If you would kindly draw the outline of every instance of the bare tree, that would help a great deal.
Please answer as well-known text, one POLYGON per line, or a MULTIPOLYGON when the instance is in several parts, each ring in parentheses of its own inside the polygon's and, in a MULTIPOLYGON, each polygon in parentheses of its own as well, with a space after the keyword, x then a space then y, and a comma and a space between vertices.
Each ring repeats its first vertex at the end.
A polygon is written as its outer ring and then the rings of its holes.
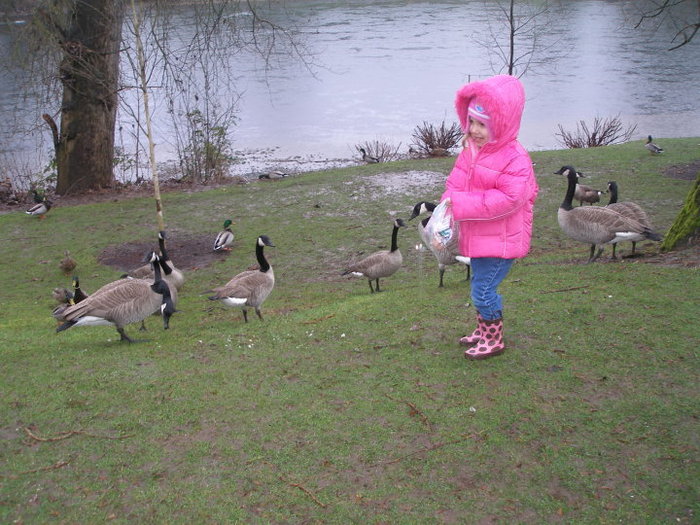
POLYGON ((539 2, 508 0, 496 0, 495 4, 489 1, 488 6, 495 6, 497 16, 489 18, 488 25, 489 36, 485 39, 477 39, 476 42, 487 50, 492 71, 496 73, 504 73, 520 77, 530 70, 547 63, 546 59, 542 57, 542 52, 560 44, 560 40, 547 42, 543 36, 552 34, 549 28, 554 20, 554 14, 550 3, 546 0, 539 2))
MULTIPOLYGON (((57 113, 44 111, 54 139, 58 173, 57 193, 75 193, 112 185, 116 113, 120 95, 141 83, 135 74, 131 85, 119 82, 119 59, 126 54, 136 71, 140 72, 134 46, 121 39, 124 16, 133 32, 133 24, 122 0, 40 0, 32 18, 30 37, 19 45, 41 60, 27 60, 25 52, 24 63, 41 72, 31 77, 45 79, 44 84, 57 88, 42 100, 49 105, 59 92, 61 107, 57 113), (51 70, 58 71, 58 76, 46 74, 51 70), (56 115, 60 115, 60 124, 55 122, 56 115)), ((171 99, 170 107, 176 107, 175 99, 190 96, 190 109, 214 119, 212 133, 221 133, 208 99, 217 81, 213 58, 225 48, 230 53, 245 47, 261 55, 268 67, 274 67, 274 59, 292 56, 304 59, 307 51, 292 32, 266 19, 260 14, 261 4, 228 0, 204 0, 186 8, 164 0, 154 0, 140 5, 148 8, 142 33, 148 88, 159 90, 155 98, 161 101, 171 99), (181 40, 181 27, 176 28, 165 14, 181 8, 196 10, 194 35, 188 43, 181 40), (202 64, 208 64, 206 80, 212 83, 198 94, 186 86, 199 86, 202 81, 202 64), (237 17, 232 15, 245 9, 249 16, 237 17)), ((135 134, 143 133, 142 111, 137 103, 122 108, 138 118, 135 134)), ((231 107, 218 110, 231 121, 231 107)), ((223 63, 219 54, 217 65, 223 63)))
POLYGON ((638 20, 635 29, 648 23, 656 23, 657 27, 666 21, 672 24, 677 30, 672 40, 672 46, 668 50, 674 50, 690 43, 698 32, 700 28, 700 0, 650 0, 643 2, 637 2, 633 5, 639 10, 637 14, 638 20))

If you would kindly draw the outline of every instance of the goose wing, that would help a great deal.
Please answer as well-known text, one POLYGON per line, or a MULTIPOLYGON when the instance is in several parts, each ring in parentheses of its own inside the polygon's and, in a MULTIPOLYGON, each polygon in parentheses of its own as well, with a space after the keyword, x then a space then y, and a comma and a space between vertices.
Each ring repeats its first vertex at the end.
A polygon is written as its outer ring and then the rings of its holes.
POLYGON ((73 321, 85 316, 91 316, 110 320, 119 319, 124 324, 140 320, 157 311, 160 305, 161 296, 152 291, 149 281, 137 279, 121 279, 104 286, 79 303, 66 309, 63 313, 63 318, 67 321, 73 321))

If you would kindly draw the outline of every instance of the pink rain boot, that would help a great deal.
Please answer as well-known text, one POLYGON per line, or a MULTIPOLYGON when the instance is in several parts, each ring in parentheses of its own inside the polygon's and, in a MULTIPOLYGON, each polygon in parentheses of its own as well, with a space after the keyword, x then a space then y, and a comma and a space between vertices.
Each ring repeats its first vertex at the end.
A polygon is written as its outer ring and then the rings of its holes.
POLYGON ((484 321, 477 311, 477 325, 475 329, 471 335, 466 335, 459 339, 459 344, 463 346, 472 346, 478 343, 481 338, 484 331, 484 321))
POLYGON ((476 346, 465 351, 465 358, 475 360, 485 359, 494 356, 502 354, 505 348, 503 340, 503 318, 493 320, 483 320, 482 331, 482 335, 476 346))

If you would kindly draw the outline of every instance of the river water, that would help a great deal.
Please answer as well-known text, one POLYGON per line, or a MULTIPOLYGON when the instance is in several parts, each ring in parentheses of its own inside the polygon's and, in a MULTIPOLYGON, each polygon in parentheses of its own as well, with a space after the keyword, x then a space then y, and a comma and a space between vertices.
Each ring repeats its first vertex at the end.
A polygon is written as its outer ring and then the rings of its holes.
MULTIPOLYGON (((365 141, 382 140, 407 152, 413 130, 419 123, 455 122, 453 101, 456 90, 469 80, 483 78, 494 73, 493 39, 503 17, 495 0, 409 2, 361 0, 267 2, 265 16, 283 26, 288 23, 301 29, 305 43, 314 54, 312 73, 293 60, 284 61, 265 75, 261 61, 250 54, 233 54, 227 65, 238 70, 238 123, 231 136, 234 146, 244 159, 233 171, 247 173, 272 169, 304 169, 334 161, 343 165, 357 158, 355 145, 365 141)), ((555 7, 551 20, 540 16, 539 43, 533 55, 538 62, 521 77, 528 96, 519 140, 530 150, 561 148, 556 136, 559 123, 572 132, 579 121, 618 116, 626 126, 638 126, 632 139, 700 135, 700 39, 675 51, 668 51, 677 28, 669 21, 634 29, 636 0, 571 0, 555 7)), ((6 128, 1 133, 0 155, 19 155, 45 166, 48 132, 40 126, 34 135, 19 135, 6 128)), ((5 123, 14 121, 19 113, 21 122, 39 122, 40 110, 32 115, 11 75, 0 77, 0 115, 5 123)), ((164 111, 156 115, 160 160, 173 157, 167 116, 164 111)), ((7 33, 0 30, 1 45, 7 45, 7 33)), ((693 16, 693 2, 688 2, 688 17, 693 16)), ((187 19, 183 16, 182 27, 186 31, 187 19)), ((520 43, 523 53, 528 45, 520 43)))

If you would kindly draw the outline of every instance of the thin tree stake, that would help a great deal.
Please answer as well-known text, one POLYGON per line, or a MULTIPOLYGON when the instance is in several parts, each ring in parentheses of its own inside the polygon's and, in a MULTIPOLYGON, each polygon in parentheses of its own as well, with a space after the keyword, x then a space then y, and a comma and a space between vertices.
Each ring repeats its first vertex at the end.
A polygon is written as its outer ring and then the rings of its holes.
POLYGON ((158 227, 159 231, 165 230, 165 228, 157 167, 155 152, 155 143, 153 137, 150 112, 145 57, 140 29, 140 23, 136 6, 135 0, 131 0, 134 22, 134 33, 137 51, 138 72, 143 99, 144 110, 146 122, 146 130, 149 146, 149 158, 152 175, 158 227))

